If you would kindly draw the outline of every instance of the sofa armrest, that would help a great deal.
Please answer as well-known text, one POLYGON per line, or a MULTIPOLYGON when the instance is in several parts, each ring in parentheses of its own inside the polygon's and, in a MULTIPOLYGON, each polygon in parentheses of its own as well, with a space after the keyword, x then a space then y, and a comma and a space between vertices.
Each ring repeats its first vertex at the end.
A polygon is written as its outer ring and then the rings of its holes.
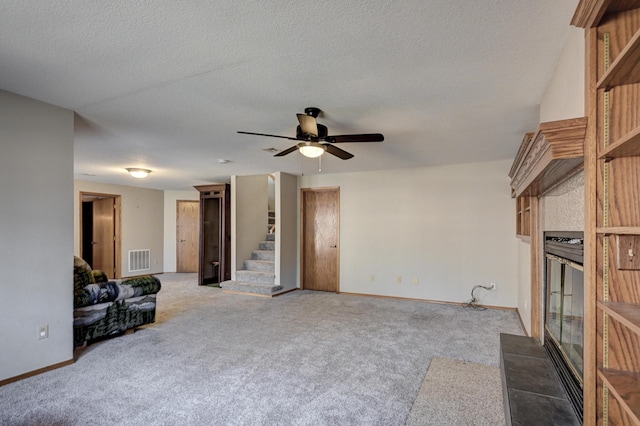
POLYGON ((138 277, 121 280, 121 284, 130 286, 136 289, 136 296, 141 291, 142 293, 138 295, 155 294, 159 292, 161 288, 161 284, 159 279, 157 277, 149 275, 138 277))

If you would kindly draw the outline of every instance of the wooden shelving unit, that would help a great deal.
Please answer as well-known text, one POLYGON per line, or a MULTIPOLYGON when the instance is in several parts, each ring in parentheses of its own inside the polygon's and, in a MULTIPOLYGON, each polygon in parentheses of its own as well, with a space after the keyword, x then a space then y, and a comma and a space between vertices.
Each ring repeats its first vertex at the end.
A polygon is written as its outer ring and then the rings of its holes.
POLYGON ((636 304, 619 302, 605 302, 599 301, 597 303, 599 308, 616 320, 635 333, 640 335, 640 305, 636 304))
POLYGON ((517 213, 516 232, 517 236, 531 236, 531 197, 526 196, 522 196, 517 198, 516 203, 517 213))
POLYGON ((634 421, 634 424, 640 424, 640 389, 637 387, 640 380, 640 374, 611 370, 599 370, 598 375, 603 382, 606 383, 613 396, 620 405, 625 413, 634 421))
POLYGON ((609 67, 597 84, 597 89, 604 89, 608 90, 617 86, 640 83, 640 31, 637 31, 632 38, 609 67))
POLYGON ((637 127, 619 140, 612 144, 601 152, 598 158, 609 160, 615 158, 634 156, 640 156, 640 127, 637 127))
POLYGON ((640 0, 581 0, 572 24, 589 29, 586 34, 587 82, 587 108, 590 127, 585 144, 585 180, 586 190, 585 257, 590 262, 585 267, 586 293, 594 303, 588 302, 585 327, 585 403, 584 416, 585 424, 597 425, 640 424, 640 267, 623 265, 621 261, 627 252, 618 253, 617 239, 640 235, 640 0))
POLYGON ((604 236, 619 235, 640 235, 640 227, 596 227, 596 233, 604 236))

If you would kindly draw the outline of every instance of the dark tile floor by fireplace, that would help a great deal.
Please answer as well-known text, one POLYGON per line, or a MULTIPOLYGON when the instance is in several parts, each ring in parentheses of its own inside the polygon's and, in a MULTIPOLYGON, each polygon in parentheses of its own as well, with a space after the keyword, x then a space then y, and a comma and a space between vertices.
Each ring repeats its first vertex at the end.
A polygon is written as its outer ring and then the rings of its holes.
POLYGON ((507 425, 531 426, 554 425, 581 425, 577 417, 548 355, 543 346, 534 339, 529 337, 506 334, 501 334, 500 338, 501 350, 501 365, 506 419, 507 425))

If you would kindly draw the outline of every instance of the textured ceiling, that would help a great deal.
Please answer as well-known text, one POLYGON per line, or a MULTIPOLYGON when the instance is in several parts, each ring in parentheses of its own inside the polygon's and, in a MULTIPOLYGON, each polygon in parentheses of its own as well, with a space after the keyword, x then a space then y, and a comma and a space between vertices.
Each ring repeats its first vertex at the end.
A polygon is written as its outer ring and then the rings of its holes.
POLYGON ((233 174, 244 175, 282 171, 295 174, 318 174, 318 160, 304 159, 297 152, 277 159, 263 150, 271 147, 282 150, 292 145, 290 140, 236 134, 237 130, 295 136, 296 115, 311 105, 324 110, 317 122, 328 126, 330 134, 381 132, 386 136, 383 143, 339 145, 356 156, 346 161, 325 154, 321 173, 330 173, 411 167, 514 158, 523 133, 537 128, 539 103, 564 43, 577 0, 417 0, 395 1, 352 0, 278 1, 248 0, 225 1, 195 0, 189 1, 5 0, 0 3, 0 88, 75 111, 75 177, 79 179, 163 189, 187 189, 197 184, 227 180, 233 174), (126 174, 124 167, 146 167, 154 170, 148 179, 135 181, 126 174))

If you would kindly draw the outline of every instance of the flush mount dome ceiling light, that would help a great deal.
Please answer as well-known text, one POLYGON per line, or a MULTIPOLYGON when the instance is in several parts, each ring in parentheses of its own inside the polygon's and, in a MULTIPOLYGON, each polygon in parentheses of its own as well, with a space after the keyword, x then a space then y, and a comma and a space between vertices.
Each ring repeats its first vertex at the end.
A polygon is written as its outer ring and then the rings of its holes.
POLYGON ((126 168, 126 169, 132 177, 141 179, 147 177, 151 171, 152 170, 140 168, 126 168))
POLYGON ((325 149, 323 145, 319 143, 308 142, 303 144, 298 144, 298 148, 300 153, 306 157, 311 158, 316 158, 321 156, 325 151, 325 149))

